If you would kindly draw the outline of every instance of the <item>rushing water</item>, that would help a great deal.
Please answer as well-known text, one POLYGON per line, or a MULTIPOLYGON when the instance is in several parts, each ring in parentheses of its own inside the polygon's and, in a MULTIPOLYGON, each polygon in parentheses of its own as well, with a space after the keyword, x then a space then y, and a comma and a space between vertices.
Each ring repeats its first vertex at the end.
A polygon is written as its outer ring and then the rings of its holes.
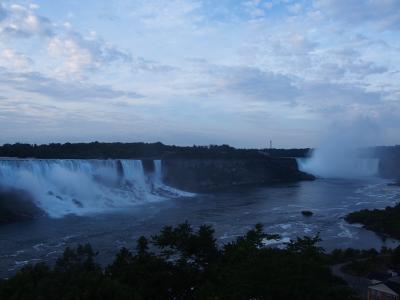
POLYGON ((0 186, 25 190, 31 194, 36 204, 51 217, 62 217, 69 214, 84 215, 111 211, 134 206, 142 203, 157 202, 171 197, 190 196, 190 194, 174 189, 163 184, 161 177, 161 160, 153 160, 153 170, 145 171, 141 160, 61 160, 11 159, 9 160, 0 160, 0 186))
POLYGON ((258 188, 244 188, 231 190, 227 192, 199 195, 193 197, 165 198, 164 201, 148 202, 133 206, 128 206, 122 211, 111 210, 103 213, 80 216, 69 215, 62 218, 44 218, 32 221, 0 226, 0 276, 7 276, 25 264, 40 261, 53 261, 68 246, 89 242, 100 252, 99 259, 101 263, 109 263, 118 249, 123 246, 133 248, 136 240, 141 235, 150 235, 156 233, 165 225, 173 225, 188 220, 192 225, 209 224, 214 226, 219 243, 226 242, 245 232, 258 222, 263 223, 267 232, 281 234, 284 242, 297 236, 312 235, 319 232, 323 240, 322 245, 327 249, 352 247, 357 248, 379 248, 384 245, 390 247, 396 246, 397 242, 390 239, 384 241, 373 233, 358 226, 346 224, 342 217, 349 212, 365 208, 380 208, 396 203, 400 198, 400 188, 388 186, 386 181, 378 179, 348 180, 320 180, 312 182, 301 182, 297 184, 258 188), (311 217, 303 217, 301 210, 312 210, 315 214, 311 217))

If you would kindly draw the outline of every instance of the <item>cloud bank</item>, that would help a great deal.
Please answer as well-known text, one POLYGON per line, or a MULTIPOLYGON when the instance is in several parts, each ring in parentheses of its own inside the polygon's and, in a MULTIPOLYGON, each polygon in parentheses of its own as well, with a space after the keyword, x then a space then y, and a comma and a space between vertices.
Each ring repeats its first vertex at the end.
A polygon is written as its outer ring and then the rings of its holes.
POLYGON ((135 0, 60 2, 45 0, 38 3, 14 0, 5 0, 0 5, 0 124, 5 129, 0 136, 0 143, 11 142, 89 141, 94 139, 131 141, 140 140, 180 144, 226 143, 244 147, 263 147, 266 140, 272 139, 277 147, 315 147, 333 124, 344 122, 350 124, 366 118, 381 128, 379 144, 396 144, 400 118, 400 42, 400 5, 398 1, 264 0, 219 1, 197 0, 135 0))

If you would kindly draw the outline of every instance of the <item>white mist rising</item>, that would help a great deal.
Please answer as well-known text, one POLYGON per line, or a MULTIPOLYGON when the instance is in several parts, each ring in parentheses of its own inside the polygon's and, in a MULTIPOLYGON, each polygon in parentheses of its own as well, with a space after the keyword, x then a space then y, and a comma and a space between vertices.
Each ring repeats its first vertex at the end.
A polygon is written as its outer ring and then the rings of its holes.
POLYGON ((326 178, 356 178, 371 177, 377 175, 378 171, 379 160, 370 157, 370 153, 366 153, 366 148, 376 143, 377 131, 377 127, 367 120, 363 120, 349 126, 343 127, 337 127, 331 130, 322 140, 319 147, 314 150, 310 158, 299 160, 299 166, 301 170, 319 177, 326 178))
POLYGON ((368 158, 363 158, 359 157, 354 149, 338 149, 321 147, 314 151, 311 158, 300 161, 299 164, 301 170, 319 177, 326 178, 354 178, 371 177, 377 175, 379 162, 378 159, 368 158))

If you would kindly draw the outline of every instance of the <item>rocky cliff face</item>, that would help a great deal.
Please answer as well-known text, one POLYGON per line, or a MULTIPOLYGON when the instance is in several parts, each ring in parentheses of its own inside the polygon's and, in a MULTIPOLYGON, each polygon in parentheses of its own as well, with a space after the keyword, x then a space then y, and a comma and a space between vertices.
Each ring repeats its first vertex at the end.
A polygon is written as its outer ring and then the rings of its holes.
POLYGON ((44 212, 35 205, 32 199, 29 194, 24 191, 15 189, 5 188, 0 188, 0 225, 5 223, 9 223, 19 221, 30 220, 40 216, 44 215, 44 212))
POLYGON ((256 185, 265 185, 277 183, 294 182, 302 180, 313 180, 314 176, 299 171, 296 160, 292 158, 274 158, 267 157, 260 159, 261 158, 229 159, 162 159, 163 179, 165 183, 179 189, 195 192, 204 192, 228 188, 233 186, 256 185))
POLYGON ((375 148, 375 157, 379 159, 379 175, 384 178, 400 180, 400 145, 395 146, 384 146, 375 148))
POLYGON ((400 180, 400 155, 392 155, 381 158, 379 164, 379 175, 384 178, 400 180))

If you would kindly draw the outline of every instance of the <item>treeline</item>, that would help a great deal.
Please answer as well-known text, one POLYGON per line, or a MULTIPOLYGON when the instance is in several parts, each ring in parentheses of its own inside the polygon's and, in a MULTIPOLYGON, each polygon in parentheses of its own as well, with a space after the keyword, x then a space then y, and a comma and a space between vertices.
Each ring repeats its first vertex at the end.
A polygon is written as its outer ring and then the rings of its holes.
POLYGON ((393 207, 388 206, 384 209, 375 209, 371 210, 365 209, 348 214, 344 219, 351 224, 356 223, 362 224, 365 228, 373 231, 383 236, 388 236, 396 239, 400 239, 400 202, 393 207))
MULTIPOLYGON (((240 149, 232 147, 228 145, 211 145, 203 146, 199 145, 185 146, 165 145, 159 142, 155 143, 145 143, 141 142, 131 143, 114 143, 93 142, 89 143, 66 143, 62 144, 58 143, 44 144, 27 144, 23 143, 7 144, 0 146, 0 157, 36 158, 49 159, 55 158, 74 159, 87 159, 96 158, 100 159, 115 158, 127 159, 152 158, 160 158, 164 157, 175 158, 252 158, 279 157, 309 157, 312 153, 312 149, 308 148, 278 149, 240 149)), ((387 160, 389 166, 393 161, 400 162, 400 146, 378 147, 361 149, 361 154, 369 157, 371 156, 379 158, 384 162, 387 160)))
POLYGON ((361 255, 350 260, 350 262, 345 265, 342 270, 347 273, 351 275, 373 279, 385 280, 391 277, 390 271, 398 272, 400 269, 400 247, 392 249, 384 247, 379 252, 373 249, 368 251, 368 255, 364 256, 361 255))
POLYGON ((266 150, 250 149, 238 149, 228 145, 190 146, 185 146, 165 145, 159 142, 155 143, 107 143, 94 142, 90 143, 67 143, 61 144, 57 143, 37 145, 35 144, 23 144, 21 143, 0 145, 0 157, 7 157, 30 158, 53 159, 59 158, 68 159, 91 159, 95 158, 99 159, 116 158, 126 159, 143 158, 160 158, 165 157, 176 158, 257 158, 265 158, 266 156, 279 157, 302 157, 307 155, 309 149, 270 149, 266 150))
POLYGON ((119 251, 113 263, 104 269, 96 263, 96 252, 88 245, 68 248, 52 267, 42 263, 25 267, 14 276, 0 283, 0 299, 38 299, 47 300, 60 299, 100 300, 149 299, 297 299, 311 300, 315 299, 334 300, 356 299, 352 291, 339 279, 332 275, 322 248, 317 245, 320 240, 318 237, 304 237, 290 243, 286 249, 269 248, 263 247, 263 239, 276 239, 280 236, 265 234, 261 225, 257 225, 243 236, 221 247, 217 245, 213 228, 204 225, 195 230, 187 222, 175 227, 166 227, 158 234, 149 239, 140 237, 134 252, 124 248, 119 251))

